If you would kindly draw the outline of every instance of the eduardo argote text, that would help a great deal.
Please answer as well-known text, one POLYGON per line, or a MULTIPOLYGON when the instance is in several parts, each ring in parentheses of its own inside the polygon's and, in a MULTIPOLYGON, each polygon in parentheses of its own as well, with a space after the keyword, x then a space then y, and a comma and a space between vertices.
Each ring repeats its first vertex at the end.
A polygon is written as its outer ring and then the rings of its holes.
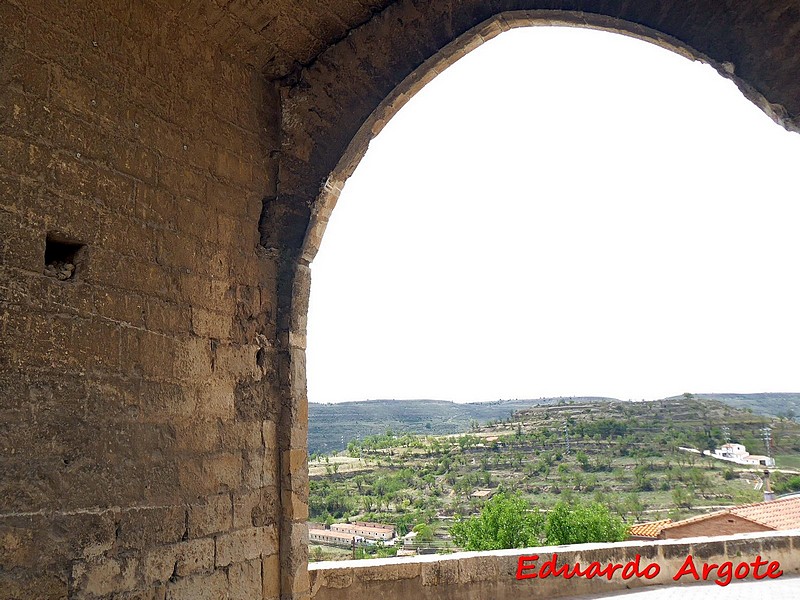
MULTIPOLYGON (((544 579, 550 577, 560 577, 566 579, 581 577, 586 579, 603 578, 610 580, 618 572, 623 581, 635 578, 653 579, 661 573, 661 567, 656 563, 642 563, 640 554, 636 554, 634 559, 625 563, 607 563, 591 562, 583 569, 580 563, 558 565, 558 554, 554 553, 549 559, 539 563, 539 555, 524 555, 519 557, 516 575, 517 580, 532 579, 544 579)), ((726 561, 719 564, 696 561, 690 553, 672 577, 673 581, 680 581, 684 578, 690 577, 697 581, 713 579, 717 585, 726 586, 734 579, 744 579, 752 575, 753 579, 778 578, 783 574, 778 561, 769 561, 758 556, 751 562, 742 561, 737 563, 726 561)))

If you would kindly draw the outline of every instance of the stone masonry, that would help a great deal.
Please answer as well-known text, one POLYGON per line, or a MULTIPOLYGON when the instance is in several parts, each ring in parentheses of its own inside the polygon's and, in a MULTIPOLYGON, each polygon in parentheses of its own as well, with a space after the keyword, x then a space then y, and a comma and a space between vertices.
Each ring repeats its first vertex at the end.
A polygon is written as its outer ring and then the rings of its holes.
MULTIPOLYGON (((313 600, 344 600, 375 597, 411 598, 422 600, 478 600, 532 598, 587 597, 653 585, 676 585, 675 578, 690 555, 702 579, 702 564, 721 565, 727 561, 737 566, 742 562, 752 563, 757 557, 766 562, 778 561, 782 577, 796 577, 800 571, 799 535, 795 532, 770 532, 712 538, 702 537, 680 540, 570 545, 529 549, 517 549, 488 552, 466 552, 444 555, 316 563, 309 566, 313 600), (612 576, 567 576, 529 577, 539 569, 522 572, 527 578, 519 578, 520 556, 530 560, 532 554, 537 556, 536 562, 526 564, 540 567, 554 558, 556 566, 572 568, 578 562, 583 572, 595 561, 602 568, 609 564, 623 565, 640 557, 641 572, 650 564, 658 565, 659 573, 651 578, 639 575, 624 577, 623 570, 616 570, 612 576)), ((678 583, 688 589, 709 585, 721 575, 716 571, 710 571, 711 577, 697 581, 689 573, 679 577, 678 583)), ((770 595, 769 578, 765 577, 766 567, 760 567, 757 581, 750 570, 743 579, 759 582, 766 597, 770 595)), ((727 591, 732 597, 741 598, 732 577, 734 588, 727 591)))
POLYGON ((305 338, 311 263, 341 186, 382 126, 417 89, 473 47, 511 27, 555 24, 600 28, 640 37, 710 63, 784 127, 800 129, 800 8, 795 0, 571 0, 103 0, 0 0, 0 600, 46 598, 277 598, 308 599, 305 338))

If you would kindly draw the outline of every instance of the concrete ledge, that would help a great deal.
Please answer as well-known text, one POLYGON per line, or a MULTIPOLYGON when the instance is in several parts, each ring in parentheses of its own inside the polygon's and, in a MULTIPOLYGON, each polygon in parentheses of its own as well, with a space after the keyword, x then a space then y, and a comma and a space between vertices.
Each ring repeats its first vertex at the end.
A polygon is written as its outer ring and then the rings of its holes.
MULTIPOLYGON (((686 563, 689 555, 701 578, 703 564, 722 565, 729 560, 734 568, 742 562, 751 563, 760 555, 762 561, 777 561, 785 575, 800 573, 800 530, 744 534, 720 537, 704 537, 648 542, 634 541, 609 544, 589 544, 412 557, 314 563, 308 566, 313 600, 353 600, 359 598, 378 598, 385 600, 400 598, 455 600, 497 600, 525 598, 549 598, 589 594, 599 594, 649 585, 677 584, 674 577, 686 563), (594 569, 567 579, 563 574, 538 577, 539 571, 554 555, 557 568, 567 565, 571 571, 577 562, 581 570, 594 569), (606 573, 596 574, 610 564, 632 564, 638 561, 639 573, 630 567, 626 578, 622 567, 615 570, 609 580, 606 573), (648 576, 641 574, 651 564, 648 576), (518 579, 520 573, 527 578, 518 579)), ((677 583, 690 585, 699 583, 688 571, 677 583)), ((720 578, 720 573, 715 569, 707 576, 707 582, 720 578)), ((751 566, 745 579, 754 580, 751 566)), ((766 564, 758 571, 763 575, 769 570, 766 564)))

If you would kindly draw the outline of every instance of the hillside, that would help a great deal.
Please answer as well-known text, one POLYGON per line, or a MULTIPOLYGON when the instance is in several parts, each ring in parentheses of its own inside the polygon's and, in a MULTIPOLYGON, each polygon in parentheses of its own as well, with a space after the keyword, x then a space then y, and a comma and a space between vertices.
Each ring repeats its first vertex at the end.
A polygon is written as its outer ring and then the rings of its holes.
MULTIPOLYGON (((535 406, 610 401, 614 399, 601 397, 564 397, 552 398, 503 400, 488 402, 462 403, 434 400, 373 400, 325 404, 309 403, 309 450, 311 454, 344 449, 350 440, 381 434, 389 430, 394 432, 435 435, 445 435, 470 431, 476 421, 482 425, 490 422, 507 420, 516 412, 535 406)), ((800 393, 714 394, 694 394, 693 397, 717 401, 736 409, 749 410, 758 415, 781 417, 800 415, 800 393)), ((675 396, 662 401, 681 401, 685 396, 675 396)))
POLYGON ((695 397, 719 401, 738 409, 749 409, 758 414, 771 416, 797 418, 800 414, 800 393, 757 393, 753 394, 717 393, 709 394, 694 394, 695 397))
POLYGON ((568 398, 521 399, 473 403, 461 403, 433 400, 372 400, 329 404, 309 403, 309 453, 327 452, 344 449, 349 441, 373 435, 383 434, 388 430, 399 433, 442 435, 466 432, 477 423, 481 424, 508 419, 514 412, 538 405, 571 402, 587 402, 605 400, 609 398, 572 397, 568 398))
MULTIPOLYGON (((489 425, 471 427, 469 433, 446 435, 382 434, 351 440, 346 451, 314 456, 309 463, 310 485, 310 519, 320 522, 355 519, 393 523, 404 533, 421 522, 431 526, 441 547, 453 547, 446 533, 455 517, 478 513, 486 498, 476 491, 519 493, 535 507, 547 512, 560 500, 595 501, 607 506, 613 513, 630 523, 669 517, 680 518, 726 506, 758 501, 764 495, 756 489, 764 468, 731 464, 680 449, 688 446, 700 450, 721 444, 726 437, 746 444, 752 453, 767 452, 760 432, 768 425, 772 431, 771 453, 778 462, 771 479, 778 494, 800 489, 800 479, 793 470, 800 461, 800 424, 790 420, 766 417, 734 408, 714 400, 682 397, 650 402, 625 402, 608 400, 543 402, 520 409, 509 419, 489 425)), ((329 555, 321 549, 314 549, 320 559, 329 555)), ((453 407, 438 406, 436 410, 446 411, 453 407)))

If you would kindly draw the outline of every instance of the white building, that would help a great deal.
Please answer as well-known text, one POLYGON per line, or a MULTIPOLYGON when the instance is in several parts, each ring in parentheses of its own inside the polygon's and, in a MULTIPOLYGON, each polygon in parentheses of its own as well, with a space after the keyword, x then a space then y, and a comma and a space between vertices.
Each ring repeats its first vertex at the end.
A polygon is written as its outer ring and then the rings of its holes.
POLYGON ((755 466, 774 467, 775 463, 774 459, 770 457, 762 455, 751 455, 743 444, 726 443, 722 447, 714 449, 713 453, 704 450, 703 454, 711 456, 718 459, 745 465, 755 466))
POLYGON ((355 522, 353 523, 335 523, 330 525, 330 530, 343 533, 361 536, 368 539, 388 541, 395 537, 395 530, 393 526, 369 522, 355 522))
POLYGON ((324 529, 309 528, 309 541, 312 543, 343 547, 349 547, 362 545, 366 540, 361 536, 324 529))
POLYGON ((745 446, 740 444, 726 443, 721 447, 714 450, 714 456, 718 458, 729 459, 740 459, 749 455, 745 446))

